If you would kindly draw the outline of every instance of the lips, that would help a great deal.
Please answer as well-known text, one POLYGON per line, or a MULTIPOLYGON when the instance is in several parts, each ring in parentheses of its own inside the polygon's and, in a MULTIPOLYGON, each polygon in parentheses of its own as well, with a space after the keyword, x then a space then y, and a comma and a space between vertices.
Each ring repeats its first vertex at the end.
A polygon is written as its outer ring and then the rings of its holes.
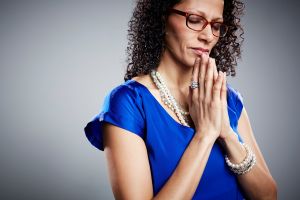
POLYGON ((199 47, 193 47, 190 49, 194 50, 192 51, 198 55, 200 55, 204 53, 208 54, 210 52, 208 51, 210 50, 199 47))

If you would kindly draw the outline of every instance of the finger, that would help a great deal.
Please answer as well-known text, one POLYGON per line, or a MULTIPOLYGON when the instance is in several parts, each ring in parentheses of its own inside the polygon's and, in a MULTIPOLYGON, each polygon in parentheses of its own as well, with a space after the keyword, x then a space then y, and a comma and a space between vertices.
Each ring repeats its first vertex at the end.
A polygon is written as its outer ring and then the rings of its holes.
POLYGON ((215 82, 218 76, 218 73, 215 61, 214 57, 213 59, 214 63, 213 61, 214 65, 214 82, 215 82))
POLYGON ((211 101, 212 97, 212 93, 213 77, 213 73, 214 67, 212 61, 212 59, 210 58, 208 58, 208 63, 207 70, 205 78, 205 100, 207 103, 211 101))
POLYGON ((223 72, 219 71, 218 77, 216 82, 213 87, 213 101, 215 102, 219 102, 220 100, 220 94, 221 96, 220 92, 222 85, 223 79, 224 77, 223 72))
POLYGON ((225 72, 223 77, 224 77, 222 82, 221 93, 221 101, 225 104, 227 104, 227 85, 226 87, 227 83, 226 72, 225 72))
MULTIPOLYGON (((199 70, 200 66, 199 67, 200 63, 200 59, 198 56, 195 60, 192 73, 192 77, 191 81, 194 81, 198 82, 199 71, 200 69, 199 70)), ((191 98, 191 100, 195 99, 196 100, 198 99, 199 93, 199 89, 195 88, 196 89, 192 89, 190 86, 191 98)))
POLYGON ((193 67, 192 76, 192 81, 196 81, 197 83, 198 79, 199 73, 200 58, 198 56, 195 60, 193 67))
POLYGON ((200 90, 199 99, 202 100, 204 99, 204 89, 206 70, 207 60, 207 56, 203 53, 201 56, 200 68, 199 79, 200 88, 199 88, 200 90))

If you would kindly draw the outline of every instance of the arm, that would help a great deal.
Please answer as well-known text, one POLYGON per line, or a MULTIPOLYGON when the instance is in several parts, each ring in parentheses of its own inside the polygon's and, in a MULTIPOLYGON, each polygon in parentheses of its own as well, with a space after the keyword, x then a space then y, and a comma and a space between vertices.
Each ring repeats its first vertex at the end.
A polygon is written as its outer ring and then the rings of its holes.
MULTIPOLYGON (((276 183, 272 177, 265 161, 254 136, 247 113, 244 107, 243 109, 238 124, 238 131, 246 144, 250 145, 249 146, 255 154, 257 159, 256 165, 247 173, 243 175, 238 176, 238 180, 241 186, 245 192, 249 199, 277 199, 277 188, 276 183)), ((234 133, 230 133, 226 138, 222 139, 222 143, 224 148, 228 155, 230 160, 235 163, 240 163, 244 159, 246 155, 245 151, 239 142, 238 139, 234 133)))
POLYGON ((111 185, 115 199, 128 199, 132 200, 155 199, 180 199, 180 200, 192 198, 200 180, 208 159, 211 150, 215 140, 208 137, 197 137, 203 134, 196 134, 185 151, 177 167, 169 179, 160 191, 154 198, 153 194, 153 190, 151 174, 146 147, 143 140, 139 137, 130 132, 110 124, 105 124, 103 134, 105 150, 104 148, 107 161, 111 185))
POLYGON ((192 76, 194 81, 199 81, 200 85, 200 89, 191 89, 189 95, 189 108, 190 114, 195 126, 195 134, 185 151, 178 165, 171 176, 166 183, 154 198, 153 193, 152 181, 146 146, 141 138, 125 130, 112 125, 106 124, 103 131, 104 143, 111 183, 114 195, 116 199, 136 199, 140 200, 147 199, 168 199, 177 200, 192 199, 201 178, 213 145, 220 134, 222 122, 222 107, 221 100, 226 101, 226 95, 224 73, 214 73, 214 68, 216 68, 215 61, 211 59, 206 55, 202 53, 201 62, 199 58, 195 60, 192 76), (213 84, 213 75, 216 78, 213 84))

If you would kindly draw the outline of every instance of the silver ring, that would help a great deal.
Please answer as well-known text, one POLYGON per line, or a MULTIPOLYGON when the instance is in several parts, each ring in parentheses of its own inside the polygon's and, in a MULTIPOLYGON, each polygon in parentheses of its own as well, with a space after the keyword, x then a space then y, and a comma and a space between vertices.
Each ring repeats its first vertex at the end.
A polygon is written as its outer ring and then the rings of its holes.
POLYGON ((193 89, 199 88, 199 83, 200 82, 192 81, 190 86, 192 90, 193 89))

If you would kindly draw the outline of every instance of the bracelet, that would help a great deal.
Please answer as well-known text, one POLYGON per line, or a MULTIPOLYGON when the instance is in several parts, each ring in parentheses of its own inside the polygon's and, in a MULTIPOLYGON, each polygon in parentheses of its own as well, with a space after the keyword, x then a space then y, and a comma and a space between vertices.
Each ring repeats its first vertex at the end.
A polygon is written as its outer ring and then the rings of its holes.
POLYGON ((225 155, 225 160, 231 171, 238 175, 241 175, 246 173, 250 171, 256 163, 256 157, 254 153, 253 153, 249 147, 249 146, 244 143, 242 143, 242 145, 245 149, 247 154, 246 157, 241 163, 237 164, 233 164, 229 159, 227 155, 225 155))

